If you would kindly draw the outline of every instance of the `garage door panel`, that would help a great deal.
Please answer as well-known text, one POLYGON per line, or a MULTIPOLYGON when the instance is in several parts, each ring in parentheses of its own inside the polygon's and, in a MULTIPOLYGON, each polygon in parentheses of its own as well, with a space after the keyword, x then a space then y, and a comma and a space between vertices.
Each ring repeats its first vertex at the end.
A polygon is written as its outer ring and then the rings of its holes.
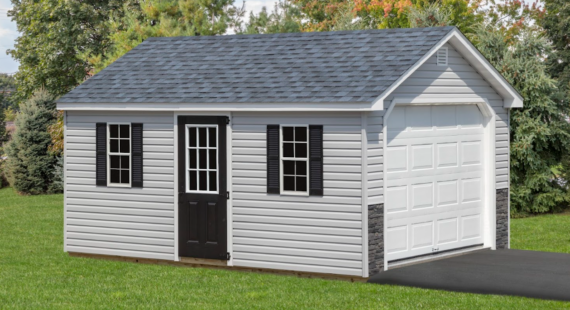
POLYGON ((415 184, 411 185, 411 209, 414 210, 429 208, 434 208, 433 190, 434 192, 433 183, 429 183, 419 184, 415 184))
POLYGON ((461 224, 462 228, 461 232, 461 240, 463 241, 473 239, 481 239, 481 217, 479 213, 474 215, 464 216, 461 217, 461 224))
POLYGON ((417 170, 429 169, 433 169, 433 154, 434 152, 432 144, 426 144, 424 145, 411 145, 411 155, 410 159, 411 161, 410 168, 412 171, 417 170))
POLYGON ((452 205, 457 205, 459 201, 459 181, 455 179, 452 180, 436 182, 436 187, 437 193, 436 195, 437 199, 436 206, 441 207, 452 205))
POLYGON ((394 138, 388 138, 388 146, 402 146, 417 145, 426 144, 426 141, 437 144, 439 143, 460 142, 481 141, 483 132, 481 129, 480 131, 467 135, 459 131, 455 134, 445 134, 439 131, 428 132, 421 134, 414 134, 413 137, 409 131, 406 135, 402 134, 394 138))
POLYGON ((393 120, 391 115, 388 119, 388 143, 385 163, 386 168, 386 247, 388 260, 400 259, 449 249, 478 244, 482 242, 483 171, 483 124, 484 118, 477 107, 473 106, 446 106, 396 107, 393 111, 397 117, 393 120))
POLYGON ((427 247, 432 248, 434 244, 433 240, 434 232, 434 227, 433 222, 429 221, 431 222, 418 223, 410 225, 411 235, 411 242, 410 249, 414 250, 427 247))
POLYGON ((389 163, 385 166, 387 172, 403 172, 408 170, 408 162, 407 157, 408 150, 407 152, 408 147, 405 145, 403 146, 391 146, 387 147, 386 154, 387 162, 389 163))
POLYGON ((408 249, 408 232, 407 225, 400 226, 394 227, 386 229, 386 237, 387 245, 386 250, 388 254, 402 252, 406 252, 408 249))
POLYGON ((436 168, 443 168, 458 167, 458 163, 459 163, 458 159, 459 153, 458 142, 447 142, 441 143, 436 144, 437 158, 436 168))
POLYGON ((482 162, 482 141, 467 141, 461 143, 461 166, 472 165, 480 165, 482 162))
POLYGON ((406 117, 406 126, 409 130, 414 131, 421 131, 432 130, 432 111, 431 107, 427 106, 418 106, 420 107, 407 108, 406 113, 405 111, 406 117))
POLYGON ((482 178, 470 178, 468 179, 462 179, 461 182, 462 187, 461 196, 461 203, 481 201, 482 195, 482 178))
POLYGON ((412 223, 419 223, 431 221, 437 221, 441 219, 457 218, 468 217, 479 214, 479 205, 469 204, 465 205, 460 205, 456 207, 448 207, 441 209, 438 208, 437 213, 426 209, 422 210, 416 210, 405 213, 406 212, 392 213, 386 215, 389 222, 387 227, 394 227, 412 223))
POLYGON ((432 130, 416 131, 404 131, 404 129, 396 130, 390 130, 388 127, 387 134, 388 142, 392 142, 393 140, 406 139, 423 138, 421 137, 434 138, 451 138, 461 136, 477 136, 482 134, 484 129, 479 127, 471 128, 457 128, 442 129, 434 127, 432 130))
POLYGON ((438 107, 433 107, 433 111, 434 125, 439 129, 454 129, 457 127, 456 110, 456 106, 436 106, 438 107))
POLYGON ((466 105, 462 106, 456 106, 456 114, 458 125, 464 128, 482 128, 483 120, 484 122, 483 116, 476 105, 466 105))
POLYGON ((409 184, 412 182, 416 184, 432 182, 437 182, 454 180, 458 180, 462 178, 466 179, 481 178, 483 174, 480 167, 464 167, 457 169, 453 169, 454 173, 451 173, 445 169, 430 170, 420 171, 401 173, 397 175, 388 175, 387 186, 397 186, 409 184))
POLYGON ((436 239, 436 244, 441 245, 460 241, 459 240, 459 223, 458 218, 454 217, 455 218, 441 219, 437 221, 437 229, 438 233, 436 239))
POLYGON ((385 190, 388 194, 386 200, 386 212, 389 213, 400 212, 408 210, 408 188, 405 184, 404 186, 395 186, 389 187, 385 190))

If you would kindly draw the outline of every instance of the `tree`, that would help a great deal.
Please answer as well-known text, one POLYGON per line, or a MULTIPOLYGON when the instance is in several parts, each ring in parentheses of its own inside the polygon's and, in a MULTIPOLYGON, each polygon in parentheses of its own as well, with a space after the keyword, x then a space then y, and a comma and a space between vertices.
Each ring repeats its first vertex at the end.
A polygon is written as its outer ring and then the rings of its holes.
POLYGON ((338 10, 335 15, 335 22, 332 28, 333 31, 350 30, 358 30, 373 29, 374 25, 371 24, 369 19, 365 19, 357 15, 356 8, 354 3, 350 3, 350 4, 343 7, 338 10))
POLYGON ((449 19, 449 25, 453 25, 457 27, 464 33, 471 33, 474 31, 473 26, 481 22, 484 18, 480 13, 480 5, 483 0, 356 0, 356 10, 367 14, 379 28, 407 28, 412 26, 410 17, 408 16, 412 10, 416 12, 430 10, 434 13, 445 13, 449 19))
POLYGON ((293 4, 288 0, 284 0, 276 3, 273 11, 269 14, 267 11, 266 7, 263 7, 260 13, 256 15, 251 12, 249 20, 246 24, 245 29, 240 31, 239 33, 249 34, 270 33, 292 33, 301 31, 301 13, 297 6, 293 4))
MULTIPOLYGON (((103 53, 108 46, 110 30, 105 22, 112 16, 119 17, 123 15, 124 0, 93 0, 71 1, 49 0, 12 0, 13 8, 8 14, 17 25, 20 36, 16 39, 15 48, 7 52, 21 64, 15 77, 18 82, 17 99, 19 101, 29 98, 34 91, 42 87, 55 96, 59 96, 68 92, 83 81, 88 75, 91 69, 89 63, 77 56, 86 50, 90 50, 94 53, 103 53)), ((135 0, 128 0, 131 10, 135 10, 138 5, 135 0)))
MULTIPOLYGON (((2 103, 6 95, 4 93, 0 92, 0 157, 2 157, 3 153, 3 144, 6 140, 6 132, 5 113, 5 109, 2 103)), ((1 183, 0 186, 1 188, 1 183)))
POLYGON ((516 25, 516 31, 511 27, 492 28, 484 25, 477 30, 475 36, 478 48, 494 66, 520 93, 524 98, 524 108, 511 110, 510 124, 511 154, 511 211, 526 213, 542 213, 552 211, 566 205, 570 200, 565 181, 561 182, 553 169, 557 167, 568 172, 568 164, 560 167, 563 158, 570 153, 570 125, 566 120, 568 107, 562 108, 552 99, 556 91, 556 81, 548 74, 546 64, 541 56, 550 54, 550 46, 539 28, 529 24, 523 27, 516 25))
POLYGON ((453 24, 451 17, 451 13, 449 9, 445 7, 441 7, 436 4, 431 4, 421 8, 412 7, 408 13, 409 22, 412 28, 423 27, 429 27, 448 26, 453 24))
POLYGON ((346 7, 351 5, 352 0, 329 0, 325 1, 313 0, 292 0, 292 4, 296 6, 301 10, 303 22, 302 29, 304 31, 331 31, 335 25, 340 12, 346 7))
POLYGON ((570 104, 570 2, 563 0, 545 0, 544 5, 545 13, 538 20, 541 25, 545 30, 547 36, 553 44, 554 52, 547 57, 548 69, 553 78, 557 79, 559 91, 555 99, 563 106, 570 104))
POLYGON ((0 109, 4 109, 13 108, 17 106, 17 105, 14 99, 13 94, 16 89, 16 84, 15 79, 13 75, 4 74, 0 74, 0 109))
POLYGON ((53 192, 54 168, 57 163, 57 157, 51 155, 48 151, 48 147, 52 141, 47 129, 55 120, 55 116, 53 112, 55 108, 54 96, 49 94, 47 90, 41 89, 34 93, 32 97, 21 104, 21 110, 16 119, 16 129, 11 140, 6 147, 6 153, 8 157, 6 166, 10 183, 17 191, 23 194, 40 194, 53 192))
POLYGON ((243 15, 242 9, 233 6, 233 0, 149 0, 140 4, 140 11, 131 11, 124 7, 125 15, 119 18, 113 18, 105 25, 110 29, 108 37, 109 47, 103 51, 86 49, 79 57, 94 68, 94 73, 98 72, 135 47, 147 38, 152 37, 190 36, 201 35, 219 35, 225 33, 229 26, 235 24, 235 19, 243 15))

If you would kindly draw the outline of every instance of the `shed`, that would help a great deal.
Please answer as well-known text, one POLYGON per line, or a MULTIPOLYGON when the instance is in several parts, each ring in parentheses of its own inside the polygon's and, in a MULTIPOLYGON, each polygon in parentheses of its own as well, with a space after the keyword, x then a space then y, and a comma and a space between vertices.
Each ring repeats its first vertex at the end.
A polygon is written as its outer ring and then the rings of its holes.
POLYGON ((64 251, 74 254, 117 257, 244 268, 366 278, 396 265, 486 248, 509 248, 509 110, 522 107, 523 99, 455 27, 200 37, 150 38, 58 100, 58 109, 65 111, 65 135, 64 251))

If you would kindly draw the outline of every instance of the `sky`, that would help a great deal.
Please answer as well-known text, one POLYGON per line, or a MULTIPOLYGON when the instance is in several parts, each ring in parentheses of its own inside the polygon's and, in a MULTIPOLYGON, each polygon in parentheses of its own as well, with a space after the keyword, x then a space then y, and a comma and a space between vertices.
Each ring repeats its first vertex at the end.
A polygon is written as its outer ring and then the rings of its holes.
MULTIPOLYGON (((7 11, 12 8, 10 0, 0 0, 0 73, 15 73, 18 69, 18 63, 10 56, 6 55, 6 50, 14 48, 14 42, 18 35, 16 24, 7 17, 7 11)), ((271 11, 277 1, 275 0, 246 0, 246 10, 247 12, 245 18, 249 18, 249 12, 252 11, 258 13, 263 6, 267 6, 268 10, 271 11)), ((244 0, 236 0, 235 5, 241 7, 244 0)))

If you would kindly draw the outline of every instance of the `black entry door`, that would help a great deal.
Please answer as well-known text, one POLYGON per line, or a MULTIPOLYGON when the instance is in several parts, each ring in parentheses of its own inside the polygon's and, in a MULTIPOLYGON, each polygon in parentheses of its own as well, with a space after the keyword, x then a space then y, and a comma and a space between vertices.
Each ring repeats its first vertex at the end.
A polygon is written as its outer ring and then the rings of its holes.
POLYGON ((178 116, 178 136, 179 202, 179 255, 183 257, 189 257, 215 259, 227 259, 227 193, 226 160, 226 117, 208 116, 178 116))

